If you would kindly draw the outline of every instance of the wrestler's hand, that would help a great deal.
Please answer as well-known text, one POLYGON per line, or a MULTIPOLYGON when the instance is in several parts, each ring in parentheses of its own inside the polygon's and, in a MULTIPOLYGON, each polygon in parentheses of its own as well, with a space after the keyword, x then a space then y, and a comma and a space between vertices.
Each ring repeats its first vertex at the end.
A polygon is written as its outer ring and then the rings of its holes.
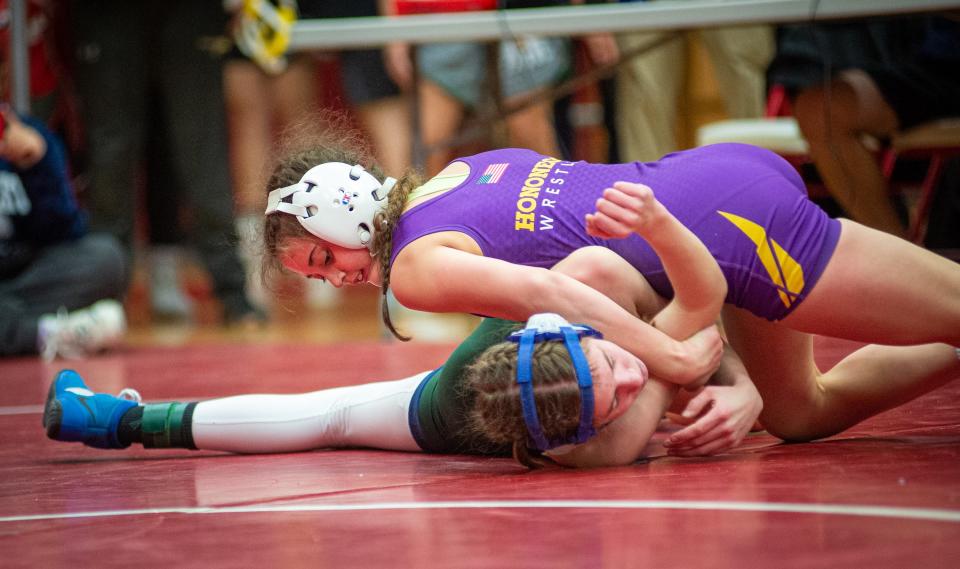
POLYGON ((586 216, 586 230, 589 235, 605 239, 624 238, 635 232, 643 236, 655 232, 660 224, 669 222, 673 217, 668 211, 655 197, 652 190, 646 185, 621 181, 615 183, 613 188, 604 189, 603 196, 596 201, 596 212, 586 216))
POLYGON ((687 426, 671 435, 664 443, 669 455, 680 456, 707 456, 725 452, 737 446, 754 425, 762 409, 762 399, 751 382, 746 381, 731 385, 709 385, 693 398, 689 402, 675 421, 682 424, 689 422, 687 426))

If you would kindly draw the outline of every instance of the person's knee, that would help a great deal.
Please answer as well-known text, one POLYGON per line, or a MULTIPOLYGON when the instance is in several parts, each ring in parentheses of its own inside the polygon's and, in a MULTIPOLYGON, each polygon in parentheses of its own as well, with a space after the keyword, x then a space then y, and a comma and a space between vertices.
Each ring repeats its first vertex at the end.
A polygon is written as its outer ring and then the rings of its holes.
POLYGON ((824 422, 809 414, 768 412, 766 407, 760 417, 760 421, 768 433, 787 442, 809 442, 836 434, 824 422))
POLYGON ((865 133, 881 134, 891 132, 896 124, 896 117, 887 105, 870 77, 857 69, 844 73, 825 87, 818 86, 801 91, 794 100, 794 115, 804 136, 813 143, 836 137, 858 137, 865 133))
POLYGON ((791 424, 775 421, 769 421, 766 419, 760 419, 765 430, 771 435, 787 442, 808 442, 817 439, 804 425, 791 424))
POLYGON ((826 137, 827 130, 827 121, 825 117, 826 107, 829 103, 824 89, 820 87, 813 87, 805 90, 798 94, 794 101, 794 115, 805 138, 809 141, 816 141, 826 137))

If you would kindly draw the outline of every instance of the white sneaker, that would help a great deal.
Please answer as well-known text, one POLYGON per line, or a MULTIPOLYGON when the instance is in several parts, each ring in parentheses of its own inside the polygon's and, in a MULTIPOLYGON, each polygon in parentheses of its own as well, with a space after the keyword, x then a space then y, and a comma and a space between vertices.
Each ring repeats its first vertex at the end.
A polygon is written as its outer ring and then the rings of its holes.
POLYGON ((122 305, 117 300, 105 299, 85 308, 69 312, 62 307, 56 314, 48 314, 40 317, 38 328, 38 345, 40 353, 44 360, 51 361, 58 356, 74 359, 112 347, 119 343, 126 330, 126 320, 122 305))
POLYGON ((150 251, 149 258, 150 292, 151 308, 154 315, 162 319, 182 321, 189 320, 193 311, 193 304, 184 293, 181 287, 179 279, 179 270, 182 254, 178 248, 167 246, 156 246, 150 251))

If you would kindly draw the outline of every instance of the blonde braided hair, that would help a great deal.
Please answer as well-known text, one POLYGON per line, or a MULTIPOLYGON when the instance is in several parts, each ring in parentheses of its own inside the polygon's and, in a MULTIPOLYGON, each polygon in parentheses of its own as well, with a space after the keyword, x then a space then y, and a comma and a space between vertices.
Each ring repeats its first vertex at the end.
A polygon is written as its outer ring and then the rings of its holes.
POLYGON ((408 197, 412 191, 422 184, 419 175, 411 171, 399 179, 389 195, 387 207, 374 218, 374 233, 372 242, 371 253, 378 261, 382 278, 381 316, 385 325, 395 337, 405 342, 411 338, 402 334, 394 326, 390 317, 387 296, 389 289, 391 273, 391 267, 390 260, 392 251, 394 230, 406 206, 408 197))
MULTIPOLYGON (((540 466, 528 445, 529 435, 524 421, 519 387, 516 381, 518 344, 514 342, 503 342, 492 346, 483 352, 465 371, 463 392, 469 397, 468 425, 476 438, 489 441, 494 445, 512 445, 514 458, 531 468, 540 466)), ((545 341, 535 345, 533 355, 533 379, 535 404, 543 431, 548 439, 568 436, 577 430, 579 423, 581 401, 573 364, 567 349, 561 341, 545 341)))

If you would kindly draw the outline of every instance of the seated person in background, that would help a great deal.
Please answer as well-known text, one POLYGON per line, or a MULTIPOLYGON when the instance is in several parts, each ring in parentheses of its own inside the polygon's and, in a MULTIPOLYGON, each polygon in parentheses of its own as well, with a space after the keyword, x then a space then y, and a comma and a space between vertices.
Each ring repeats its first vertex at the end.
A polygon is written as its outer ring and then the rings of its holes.
POLYGON ((115 238, 103 235, 87 235, 86 217, 78 206, 68 177, 62 144, 37 120, 19 117, 9 109, 0 112, 0 249, 0 356, 40 353, 49 360, 57 356, 78 357, 111 346, 120 339, 125 329, 124 309, 117 300, 126 288, 123 253, 115 238))
POLYGON ((884 140, 895 133, 935 119, 960 115, 960 23, 941 17, 911 17, 873 21, 785 27, 780 32, 777 55, 768 73, 769 82, 784 85, 794 96, 794 111, 801 130, 809 144, 811 156, 830 193, 851 217, 860 223, 900 236, 906 235, 904 223, 888 193, 888 186, 874 152, 864 144, 863 134, 884 140))

